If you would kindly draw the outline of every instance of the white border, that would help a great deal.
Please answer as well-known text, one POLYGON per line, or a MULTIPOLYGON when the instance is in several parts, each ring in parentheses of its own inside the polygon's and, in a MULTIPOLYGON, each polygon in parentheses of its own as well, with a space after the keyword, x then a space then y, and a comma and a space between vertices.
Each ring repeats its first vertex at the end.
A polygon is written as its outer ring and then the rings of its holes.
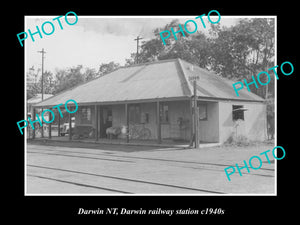
MULTIPOLYGON (((28 194, 27 191, 27 153, 26 155, 27 147, 27 129, 25 129, 24 136, 24 196, 129 196, 127 197, 136 196, 277 196, 277 160, 275 160, 275 177, 274 182, 275 192, 271 194, 210 194, 28 194)), ((191 15, 183 16, 175 16, 177 15, 169 16, 95 16, 82 16, 78 15, 78 18, 191 18, 195 18, 191 15)), ((274 18, 275 20, 275 65, 277 65, 277 15, 271 16, 247 16, 243 15, 237 16, 238 15, 230 16, 222 16, 220 17, 231 18, 274 18)), ((26 72, 27 63, 26 59, 27 45, 25 39, 24 50, 24 83, 25 81, 24 88, 24 93, 25 91, 24 98, 25 105, 24 112, 24 118, 27 118, 27 91, 26 93, 27 87, 26 72)), ((275 146, 277 146, 277 79, 274 79, 275 87, 275 98, 274 102, 275 108, 275 139, 274 137, 275 146)), ((48 15, 46 16, 24 16, 24 29, 27 30, 26 17, 37 18, 49 18, 53 16, 48 15)), ((209 16, 213 18, 217 16, 209 16)), ((193 16, 198 16, 197 14, 193 16)))

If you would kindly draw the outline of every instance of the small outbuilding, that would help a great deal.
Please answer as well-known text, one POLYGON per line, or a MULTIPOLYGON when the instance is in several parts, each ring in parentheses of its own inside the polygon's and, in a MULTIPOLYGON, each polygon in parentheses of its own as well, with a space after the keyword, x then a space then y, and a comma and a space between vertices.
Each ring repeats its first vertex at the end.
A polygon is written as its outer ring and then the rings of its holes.
POLYGON ((241 90, 237 97, 232 85, 233 81, 230 81, 197 66, 180 59, 171 59, 117 68, 117 70, 65 91, 34 105, 35 108, 49 108, 73 99, 78 103, 78 110, 69 116, 75 117, 75 126, 69 138, 73 136, 80 137, 80 130, 88 130, 91 138, 97 140, 111 137, 121 139, 128 142, 132 139, 154 140, 160 143, 167 141, 190 142, 195 132, 193 112, 193 82, 190 78, 197 76, 196 87, 196 96, 198 119, 198 136, 201 143, 223 143, 230 138, 239 137, 245 137, 249 140, 266 140, 266 106, 262 98, 246 90, 241 90))

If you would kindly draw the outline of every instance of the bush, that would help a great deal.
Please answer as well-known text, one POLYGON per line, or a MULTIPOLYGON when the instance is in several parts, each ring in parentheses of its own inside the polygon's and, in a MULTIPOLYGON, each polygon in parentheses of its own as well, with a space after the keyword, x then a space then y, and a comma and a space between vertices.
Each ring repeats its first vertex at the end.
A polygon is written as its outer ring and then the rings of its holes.
POLYGON ((95 136, 95 129, 93 127, 89 126, 81 126, 79 125, 75 127, 73 132, 73 136, 72 136, 74 140, 77 140, 83 138, 94 138, 95 136))
POLYGON ((232 133, 225 142, 224 145, 241 146, 249 146, 251 143, 247 137, 243 135, 239 135, 239 136, 234 135, 234 133, 232 133))

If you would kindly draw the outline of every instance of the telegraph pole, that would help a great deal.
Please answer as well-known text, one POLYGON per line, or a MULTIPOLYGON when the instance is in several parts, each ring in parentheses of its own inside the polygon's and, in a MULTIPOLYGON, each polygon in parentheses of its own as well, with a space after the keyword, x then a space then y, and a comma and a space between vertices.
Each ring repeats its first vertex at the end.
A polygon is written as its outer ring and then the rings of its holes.
POLYGON ((42 98, 42 102, 44 99, 44 90, 43 85, 44 81, 43 83, 44 73, 44 55, 46 52, 45 53, 44 48, 42 48, 42 51, 38 51, 38 53, 42 53, 42 79, 41 86, 42 98))
POLYGON ((198 114, 197 99, 197 94, 196 81, 197 77, 193 82, 194 92, 194 112, 195 134, 195 148, 199 148, 199 118, 198 114))
POLYGON ((196 149, 199 148, 199 113, 197 105, 197 82, 196 82, 199 78, 199 76, 192 76, 188 79, 192 81, 193 81, 193 112, 194 120, 193 118, 194 124, 193 123, 194 131, 193 138, 195 142, 195 147, 196 149))
MULTIPOLYGON (((42 51, 38 51, 38 53, 42 53, 42 73, 41 86, 42 98, 42 102, 44 99, 44 89, 43 85, 44 81, 43 83, 44 75, 44 55, 46 52, 45 53, 44 48, 42 48, 42 51)), ((41 128, 41 137, 45 137, 44 136, 43 126, 41 128)), ((43 121, 42 120, 42 125, 43 125, 43 121)), ((34 117, 35 119, 35 114, 34 117)), ((42 109, 43 111, 43 108, 42 109)))
POLYGON ((136 39, 133 40, 137 41, 137 49, 136 60, 136 64, 138 64, 138 58, 139 50, 138 52, 139 46, 139 40, 143 39, 144 38, 140 38, 138 35, 136 39))

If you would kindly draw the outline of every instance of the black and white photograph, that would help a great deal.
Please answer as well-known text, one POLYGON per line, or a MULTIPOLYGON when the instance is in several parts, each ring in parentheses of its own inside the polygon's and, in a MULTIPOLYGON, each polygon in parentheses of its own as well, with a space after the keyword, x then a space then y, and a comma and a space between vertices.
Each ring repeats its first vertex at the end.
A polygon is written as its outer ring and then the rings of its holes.
POLYGON ((31 36, 35 40, 25 39, 26 108, 28 119, 26 127, 20 129, 26 137, 26 194, 31 195, 90 195, 121 195, 125 194, 144 195, 196 195, 259 194, 276 195, 276 161, 271 152, 260 154, 275 147, 275 88, 276 78, 273 72, 256 75, 276 65, 276 17, 266 16, 254 17, 222 16, 218 13, 212 12, 209 17, 176 16, 171 17, 147 16, 114 16, 106 17, 69 15, 60 19, 63 30, 54 22, 56 17, 26 17, 26 30, 39 26, 41 31, 31 36))
POLYGON ((197 10, 198 14, 171 12, 153 14, 133 13, 97 13, 93 10, 71 8, 49 12, 26 9, 18 19, 19 27, 15 31, 15 43, 17 50, 17 115, 13 122, 17 139, 17 196, 22 202, 20 206, 28 216, 66 217, 73 216, 79 219, 108 217, 166 217, 199 218, 200 223, 204 218, 218 217, 222 219, 239 215, 254 215, 259 212, 272 213, 286 212, 290 207, 280 202, 295 191, 285 189, 292 187, 294 172, 290 166, 294 165, 296 148, 293 144, 297 135, 296 78, 296 58, 292 47, 295 39, 289 26, 294 17, 285 17, 277 8, 252 12, 229 10, 214 6, 197 10), (292 39, 288 43, 283 37, 292 39))

